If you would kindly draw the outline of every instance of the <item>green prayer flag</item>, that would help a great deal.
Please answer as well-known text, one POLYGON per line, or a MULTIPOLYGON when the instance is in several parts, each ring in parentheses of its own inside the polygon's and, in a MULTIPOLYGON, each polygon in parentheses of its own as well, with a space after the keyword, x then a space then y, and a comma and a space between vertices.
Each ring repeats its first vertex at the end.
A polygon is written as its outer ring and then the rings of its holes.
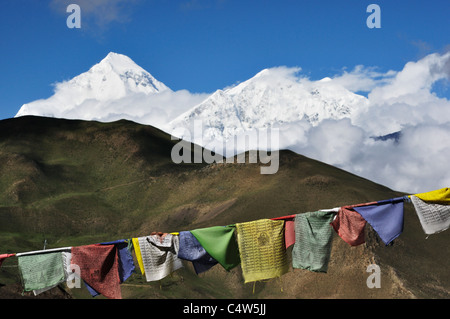
POLYGON ((227 271, 240 264, 239 250, 234 234, 235 228, 231 226, 213 226, 215 227, 203 228, 190 231, 196 238, 209 255, 222 265, 227 271))
POLYGON ((60 252, 55 252, 53 253, 42 253, 31 255, 27 255, 18 257, 18 264, 23 280, 24 290, 27 291, 37 290, 56 285, 65 280, 65 276, 62 253, 60 252))
POLYGON ((334 218, 335 212, 319 211, 315 212, 312 212, 297 214, 295 218, 295 237, 296 237, 292 252, 292 260, 293 268, 299 268, 317 272, 327 272, 328 268, 328 263, 330 258, 332 242, 333 230, 330 224, 334 218))

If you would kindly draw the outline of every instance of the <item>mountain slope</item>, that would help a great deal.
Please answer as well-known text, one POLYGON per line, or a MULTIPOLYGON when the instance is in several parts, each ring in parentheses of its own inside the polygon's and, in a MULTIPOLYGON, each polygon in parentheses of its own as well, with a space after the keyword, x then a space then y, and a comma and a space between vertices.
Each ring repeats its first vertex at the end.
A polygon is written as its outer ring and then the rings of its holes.
MULTIPOLYGON (((260 164, 174 164, 171 159, 171 149, 179 141, 172 141, 168 135, 157 129, 127 121, 104 123, 25 116, 0 122, 0 156, 4 164, 0 168, 0 253, 40 250, 46 238, 48 248, 80 245, 146 235, 153 231, 172 232, 282 216, 338 206, 392 198, 402 194, 385 187, 323 163, 286 151, 281 152, 278 173, 270 175, 260 174, 260 164)), ((442 251, 449 239, 449 231, 426 239, 410 204, 406 206, 404 234, 390 246, 385 248, 368 226, 368 244, 352 248, 335 235, 330 266, 328 274, 319 274, 297 269, 292 270, 280 279, 256 284, 254 295, 250 285, 244 285, 239 267, 228 273, 217 266, 201 276, 196 276, 191 264, 160 283, 146 283, 144 277, 137 273, 121 286, 125 298, 406 298, 415 297, 426 298, 449 297, 450 279, 446 270, 450 257, 447 251, 442 251), (382 269, 382 289, 368 289, 366 267, 375 261, 382 269)), ((5 296, 16 287, 15 298, 21 295, 15 258, 6 259, 0 274, 0 296, 5 296)), ((74 289, 69 293, 76 298, 89 297, 85 289, 74 289)), ((51 298, 63 296, 43 295, 51 298)))

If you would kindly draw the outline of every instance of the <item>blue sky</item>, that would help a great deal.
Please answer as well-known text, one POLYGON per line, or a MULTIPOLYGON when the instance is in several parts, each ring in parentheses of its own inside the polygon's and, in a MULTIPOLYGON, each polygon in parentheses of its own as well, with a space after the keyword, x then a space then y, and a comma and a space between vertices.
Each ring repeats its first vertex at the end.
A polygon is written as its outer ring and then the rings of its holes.
MULTIPOLYGON (((373 66, 384 72, 392 69, 398 71, 409 61, 415 61, 430 53, 447 51, 450 45, 448 17, 450 13, 450 2, 446 0, 419 1, 415 0, 382 1, 378 0, 303 1, 271 0, 188 0, 184 1, 166 0, 99 0, 95 1, 59 0, 16 0, 0 2, 0 119, 14 117, 22 104, 52 96, 54 83, 67 80, 87 70, 103 58, 111 51, 127 55, 158 79, 174 90, 186 89, 194 93, 210 92, 248 79, 264 68, 276 66, 301 67, 302 73, 314 80, 353 69, 356 65, 373 66), (65 9, 69 3, 78 3, 81 9, 81 29, 69 29, 65 23, 69 13, 65 9), (367 6, 372 3, 379 4, 381 11, 381 29, 369 29, 366 24, 367 6)), ((436 86, 437 94, 450 96, 447 85, 436 86)))

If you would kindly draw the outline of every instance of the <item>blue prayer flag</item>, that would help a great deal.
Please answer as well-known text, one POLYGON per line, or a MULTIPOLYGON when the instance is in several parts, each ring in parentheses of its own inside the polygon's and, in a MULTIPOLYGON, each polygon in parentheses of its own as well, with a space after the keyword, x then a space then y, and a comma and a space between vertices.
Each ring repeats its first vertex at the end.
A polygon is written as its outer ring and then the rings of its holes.
POLYGON ((180 242, 179 245, 178 258, 186 260, 191 261, 197 274, 201 273, 208 270, 212 267, 218 263, 214 258, 209 255, 196 238, 190 231, 183 231, 179 233, 179 238, 180 242))
POLYGON ((399 197, 387 200, 379 201, 375 204, 366 206, 354 207, 353 209, 359 213, 372 227, 377 233, 385 244, 388 245, 403 232, 404 203, 404 197, 399 197))

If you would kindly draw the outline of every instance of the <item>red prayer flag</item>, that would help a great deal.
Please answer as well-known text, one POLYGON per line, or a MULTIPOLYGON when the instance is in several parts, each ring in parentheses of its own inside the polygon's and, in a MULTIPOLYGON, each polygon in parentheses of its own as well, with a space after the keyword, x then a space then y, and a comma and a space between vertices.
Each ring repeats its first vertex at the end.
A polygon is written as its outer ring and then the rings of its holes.
POLYGON ((103 245, 96 244, 90 245, 72 247, 72 258, 71 263, 80 266, 81 277, 88 285, 104 296, 111 299, 121 299, 120 279, 119 274, 119 263, 117 250, 115 245, 103 245))
POLYGON ((365 242, 364 229, 366 224, 366 220, 357 212, 352 207, 356 207, 376 204, 378 202, 370 202, 370 203, 354 205, 346 206, 341 207, 336 215, 335 219, 330 223, 339 236, 347 243, 352 246, 356 246, 361 244, 365 242))
POLYGON ((271 218, 271 220, 284 220, 285 222, 284 230, 285 242, 285 247, 287 248, 295 243, 295 225, 294 220, 296 215, 294 214, 295 215, 290 215, 281 217, 271 218))

